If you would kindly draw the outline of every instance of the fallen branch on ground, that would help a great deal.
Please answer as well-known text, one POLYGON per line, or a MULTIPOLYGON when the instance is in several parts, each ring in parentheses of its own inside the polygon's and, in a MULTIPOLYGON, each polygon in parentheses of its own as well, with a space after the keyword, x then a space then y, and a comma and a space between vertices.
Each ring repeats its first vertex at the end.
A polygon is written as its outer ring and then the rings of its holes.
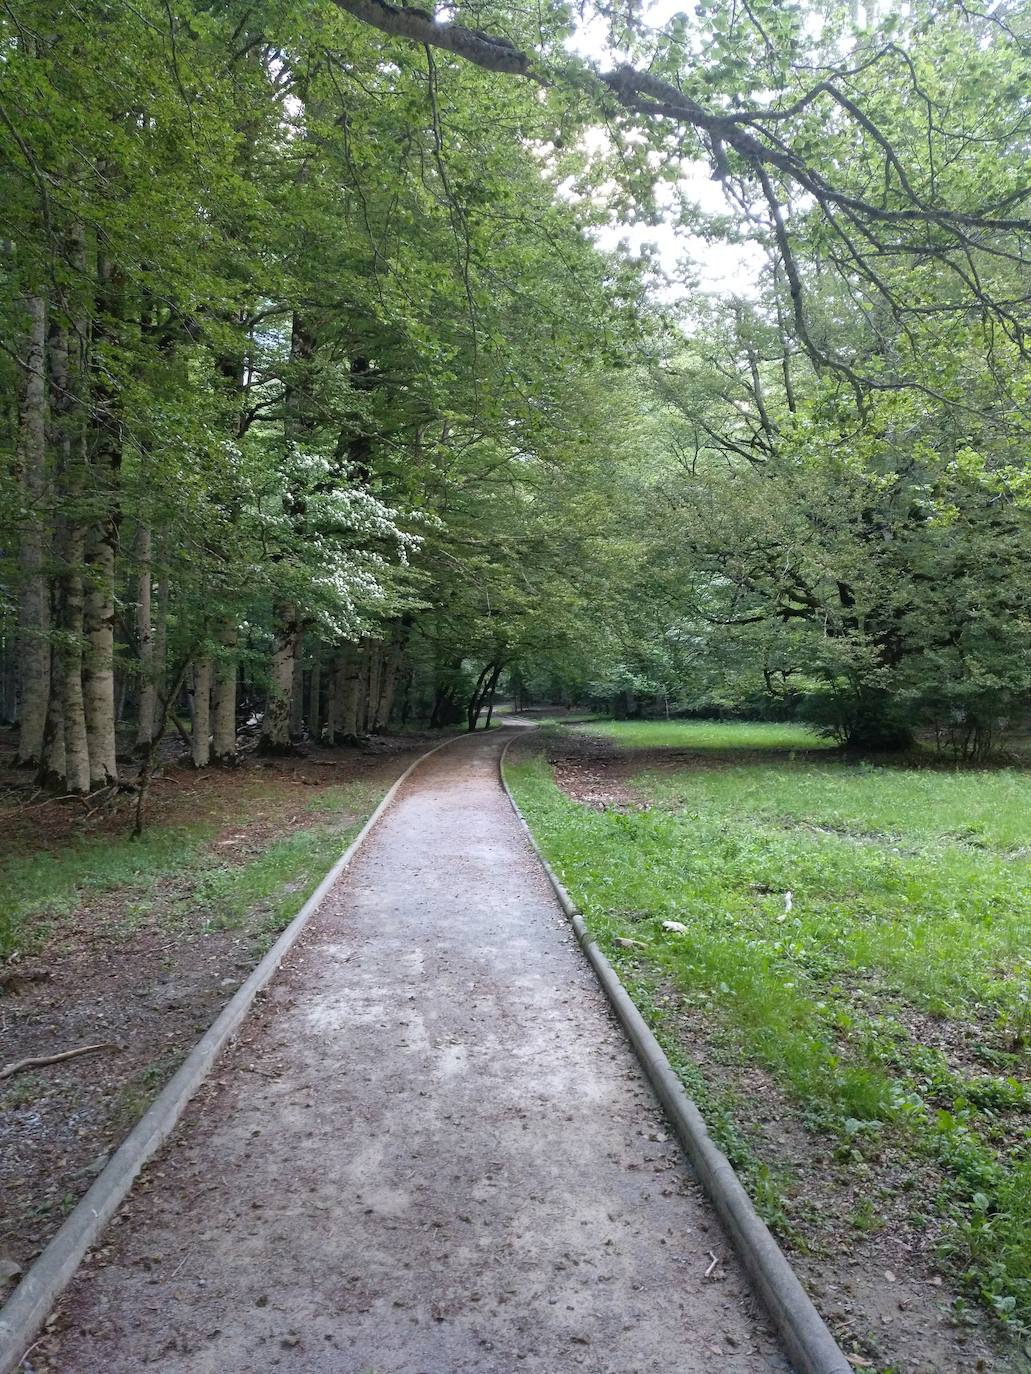
POLYGON ((113 1042, 101 1042, 49 1055, 27 1057, 0 1068, 0 1081, 27 1069, 45 1066, 65 1061, 78 1056, 103 1050, 119 1050, 120 1046, 113 1042))

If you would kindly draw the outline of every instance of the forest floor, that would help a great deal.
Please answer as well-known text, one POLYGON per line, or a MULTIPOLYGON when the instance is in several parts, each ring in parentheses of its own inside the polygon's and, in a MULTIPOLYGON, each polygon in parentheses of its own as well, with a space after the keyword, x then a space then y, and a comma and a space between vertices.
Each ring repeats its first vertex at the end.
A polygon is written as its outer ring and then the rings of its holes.
POLYGON ((106 1048, 80 1058, 19 1073, 0 1082, 0 1302, 80 1198, 121 1140, 365 820, 391 782, 432 739, 416 735, 372 740, 365 749, 307 749, 305 756, 272 761, 249 755, 237 769, 195 771, 172 753, 155 778, 147 828, 139 842, 130 838, 132 795, 91 815, 80 800, 48 801, 10 766, 14 748, 0 751, 0 824, 5 838, 0 880, 0 1058, 3 1064, 99 1042, 106 1048))
POLYGON ((1026 1322, 1031 1314, 1031 1133, 1031 1013, 1027 955, 1031 923, 1031 774, 1016 768, 976 771, 848 764, 794 728, 672 723, 586 726, 542 733, 520 742, 508 765, 509 780, 542 846, 646 1015, 825 1316, 859 1368, 902 1374, 1031 1369, 1026 1322))
POLYGON ((605 1374, 787 1374, 787 1364, 706 1200, 693 1180, 499 784, 498 759, 504 736, 480 734, 456 741, 419 766, 324 902, 164 1150, 145 1171, 99 1247, 79 1271, 31 1360, 35 1374, 129 1374, 152 1366, 167 1374, 283 1369, 313 1374, 409 1374, 445 1370, 479 1374, 548 1374, 582 1368, 605 1374))

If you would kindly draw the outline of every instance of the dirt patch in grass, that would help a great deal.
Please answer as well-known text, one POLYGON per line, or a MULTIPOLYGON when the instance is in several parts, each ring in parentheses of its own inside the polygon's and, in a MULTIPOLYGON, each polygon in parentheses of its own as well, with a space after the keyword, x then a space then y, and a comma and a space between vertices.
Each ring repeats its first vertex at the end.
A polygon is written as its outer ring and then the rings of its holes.
MULTIPOLYGON (((283 882, 275 869, 254 905, 227 918, 218 896, 286 839, 318 835, 318 845, 301 853, 309 868, 345 848, 346 838, 390 784, 431 740, 414 735, 373 741, 363 749, 308 751, 305 757, 280 760, 248 759, 238 770, 197 773, 172 760, 164 764, 149 817, 152 830, 208 824, 211 832, 188 851, 182 872, 162 875, 145 884, 87 893, 71 908, 26 925, 21 951, 0 970, 0 1058, 5 1063, 97 1042, 116 1047, 0 1080, 0 1258, 26 1269, 89 1186, 125 1135, 252 968, 269 942, 307 895, 311 874, 283 882)), ((5 857, 47 853, 56 856, 79 839, 109 836, 113 845, 124 841, 128 806, 87 819, 80 802, 27 805, 33 789, 10 768, 0 778, 6 807, 5 857)), ((9 1292, 16 1275, 0 1282, 0 1299, 9 1292)))
POLYGON ((626 750, 604 737, 565 729, 560 736, 548 737, 545 755, 554 772, 556 782, 574 800, 598 809, 635 807, 644 804, 641 795, 630 783, 630 779, 645 771, 668 765, 669 750, 626 750))
MULTIPOLYGON (((588 726, 581 729, 568 729, 547 738, 545 754, 559 786, 574 800, 598 809, 642 809, 649 804, 632 780, 644 774, 676 774, 686 770, 739 768, 751 765, 804 760, 811 754, 798 749, 716 749, 694 750, 665 746, 653 748, 627 748, 604 736, 591 734, 588 726)), ((814 749, 810 756, 821 763, 835 756, 825 749, 814 749)))

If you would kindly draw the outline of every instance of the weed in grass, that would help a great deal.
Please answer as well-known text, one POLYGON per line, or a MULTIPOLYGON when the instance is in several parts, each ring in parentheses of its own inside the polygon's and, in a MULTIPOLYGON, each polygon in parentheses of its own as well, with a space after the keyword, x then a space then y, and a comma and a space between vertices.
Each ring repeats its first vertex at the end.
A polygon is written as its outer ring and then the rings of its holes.
POLYGON ((863 1198, 858 1202, 849 1219, 850 1224, 857 1230, 867 1234, 881 1231, 885 1224, 883 1217, 878 1213, 872 1201, 868 1198, 863 1198))
POLYGON ((118 1089, 114 1099, 112 1117, 115 1125, 126 1132, 146 1111, 162 1086, 171 1076, 180 1063, 181 1055, 173 1055, 151 1063, 138 1071, 118 1089))
POLYGON ((669 1009, 658 982, 645 971, 621 960, 620 975, 635 1003, 645 1016, 689 1096, 700 1109, 712 1138, 740 1175, 747 1180, 752 1198, 761 1216, 774 1231, 800 1248, 806 1246, 789 1213, 786 1200, 794 1187, 789 1170, 772 1171, 761 1159, 738 1122, 743 1117, 741 1101, 730 1088, 718 1089, 708 1082, 698 1067, 687 1058, 669 1021, 669 1009))
POLYGON ((27 1106, 36 1101, 45 1089, 45 1085, 39 1074, 25 1073, 18 1077, 0 1093, 0 1107, 4 1110, 15 1110, 27 1106))

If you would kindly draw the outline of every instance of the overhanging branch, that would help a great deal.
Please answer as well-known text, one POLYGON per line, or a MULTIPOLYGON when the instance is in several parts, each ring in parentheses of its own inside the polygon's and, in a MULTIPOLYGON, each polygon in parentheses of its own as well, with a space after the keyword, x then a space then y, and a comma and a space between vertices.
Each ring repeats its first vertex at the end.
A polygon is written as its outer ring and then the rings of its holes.
POLYGON ((359 20, 389 35, 451 52, 485 69, 508 75, 530 76, 531 60, 508 39, 456 24, 436 21, 429 13, 417 8, 399 7, 386 0, 335 0, 337 6, 359 20))

